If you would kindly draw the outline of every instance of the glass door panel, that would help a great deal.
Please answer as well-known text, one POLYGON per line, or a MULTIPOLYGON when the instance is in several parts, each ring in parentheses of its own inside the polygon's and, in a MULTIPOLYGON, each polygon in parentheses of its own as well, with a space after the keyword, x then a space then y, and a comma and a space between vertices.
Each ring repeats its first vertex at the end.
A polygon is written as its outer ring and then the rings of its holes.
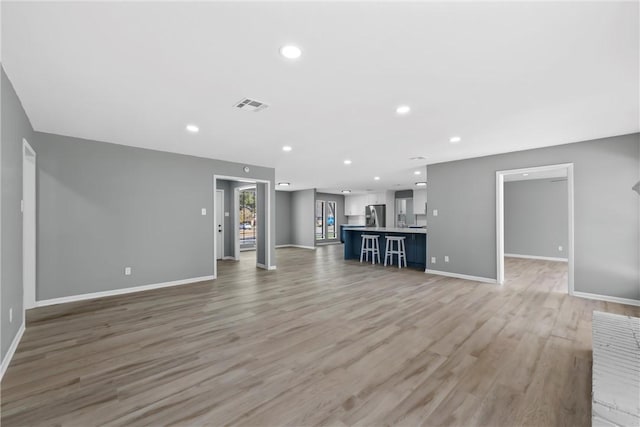
POLYGON ((326 233, 324 217, 325 217, 325 202, 323 201, 317 200, 315 210, 315 236, 316 240, 325 240, 325 233, 326 233))
POLYGON ((328 201, 327 204, 327 212, 325 221, 327 230, 326 237, 329 240, 334 240, 338 238, 336 230, 337 226, 336 221, 336 201, 328 201))
POLYGON ((240 249, 255 249, 256 247, 257 226, 256 193, 256 189, 255 188, 241 189, 239 192, 239 204, 240 208, 239 217, 240 219, 239 224, 240 230, 239 229, 240 249))

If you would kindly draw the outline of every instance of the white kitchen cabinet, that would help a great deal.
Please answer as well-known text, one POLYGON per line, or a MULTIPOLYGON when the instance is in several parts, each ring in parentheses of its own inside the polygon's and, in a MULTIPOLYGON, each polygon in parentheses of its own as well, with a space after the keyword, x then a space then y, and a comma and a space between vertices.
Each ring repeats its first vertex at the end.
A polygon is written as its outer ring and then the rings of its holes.
POLYGON ((386 204, 385 192, 380 192, 378 193, 369 193, 367 196, 367 205, 371 205, 386 204))
POLYGON ((427 189, 420 189, 418 190, 413 190, 413 213, 416 215, 426 215, 427 193, 427 189))
POLYGON ((354 216, 358 215, 362 216, 365 215, 365 207, 367 204, 366 195, 349 195, 345 197, 345 215, 350 216, 354 216))

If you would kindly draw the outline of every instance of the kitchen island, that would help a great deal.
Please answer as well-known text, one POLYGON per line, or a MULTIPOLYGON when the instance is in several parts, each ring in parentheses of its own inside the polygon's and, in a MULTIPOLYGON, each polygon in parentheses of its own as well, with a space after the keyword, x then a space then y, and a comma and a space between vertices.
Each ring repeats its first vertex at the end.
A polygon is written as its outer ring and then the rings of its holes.
MULTIPOLYGON (((361 243, 361 234, 379 235, 380 255, 382 264, 384 263, 386 240, 385 235, 401 236, 405 236, 405 248, 406 252, 407 266, 424 270, 426 268, 427 244, 427 231, 423 228, 400 228, 378 227, 351 227, 345 226, 342 231, 344 240, 344 259, 360 259, 361 243)), ((397 260, 394 256, 394 265, 397 265, 397 260)))

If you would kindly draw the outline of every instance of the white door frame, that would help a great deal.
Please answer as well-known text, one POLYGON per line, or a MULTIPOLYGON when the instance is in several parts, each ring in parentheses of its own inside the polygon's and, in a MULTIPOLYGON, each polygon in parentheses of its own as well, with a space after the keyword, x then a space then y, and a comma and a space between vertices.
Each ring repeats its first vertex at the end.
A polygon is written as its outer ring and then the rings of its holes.
POLYGON ((573 163, 559 164, 499 171, 496 171, 496 234, 497 266, 497 284, 504 285, 504 177, 508 175, 541 172, 562 169, 566 169, 567 173, 568 203, 568 295, 574 295, 574 182, 573 163))
POLYGON ((27 140, 23 138, 22 150, 23 170, 22 211, 22 238, 23 242, 22 247, 23 285, 23 306, 24 310, 35 307, 36 303, 36 209, 37 205, 36 186, 36 169, 37 162, 36 153, 27 140), (27 168, 28 162, 33 165, 32 177, 33 183, 33 195, 26 194, 27 168), (25 220, 25 213, 29 210, 29 217, 31 221, 25 220), (32 236, 32 239, 27 238, 28 234, 32 236), (29 203, 30 199, 34 203, 29 203))
MULTIPOLYGON (((276 269, 271 263, 272 258, 271 247, 271 205, 272 201, 271 190, 271 182, 267 180, 243 177, 221 175, 213 174, 213 181, 214 196, 213 205, 213 218, 214 230, 217 223, 217 213, 215 197, 215 192, 217 189, 217 181, 218 179, 251 183, 255 184, 259 183, 266 184, 265 223, 265 250, 266 266, 259 264, 256 258, 256 266, 260 268, 265 268, 269 270, 276 269)), ((217 248, 214 239, 213 274, 213 278, 217 279, 217 248)), ((239 246, 237 224, 234 224, 232 234, 234 239, 239 246)), ((235 195, 236 189, 234 189, 234 209, 239 212, 238 199, 235 195)), ((236 247, 235 259, 239 260, 239 248, 236 247)))
MULTIPOLYGON (((225 236, 224 217, 224 196, 225 192, 221 189, 216 189, 216 198, 218 193, 221 193, 223 218, 219 224, 221 228, 222 240, 222 253, 219 258, 216 255, 216 260, 224 258, 225 236)), ((217 247, 218 227, 218 223, 217 220, 214 224, 214 232, 216 236, 215 246, 217 251, 217 247)), ((214 218, 217 218, 217 207, 215 207, 216 212, 214 214, 214 218)))

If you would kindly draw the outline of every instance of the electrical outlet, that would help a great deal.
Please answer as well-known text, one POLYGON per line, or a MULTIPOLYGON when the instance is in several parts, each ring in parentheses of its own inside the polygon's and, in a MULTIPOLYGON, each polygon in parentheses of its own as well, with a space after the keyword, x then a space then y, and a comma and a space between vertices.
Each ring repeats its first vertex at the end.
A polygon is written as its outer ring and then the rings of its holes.
POLYGON ((131 267, 125 267, 124 272, 124 274, 128 276, 129 275, 131 275, 132 271, 131 267))
POLYGON ((444 262, 447 263, 449 262, 449 256, 444 256, 444 262))
POLYGON ((9 311, 9 322, 12 323, 13 317, 13 308, 10 308, 9 311))
POLYGON ((436 257, 431 257, 431 263, 434 264, 436 263, 436 257))
POLYGON ((206 208, 202 208, 201 210, 201 214, 202 216, 206 216, 206 208))
POLYGON ((560 251, 560 253, 563 249, 563 246, 559 245, 561 246, 558 246, 558 251, 560 251))

